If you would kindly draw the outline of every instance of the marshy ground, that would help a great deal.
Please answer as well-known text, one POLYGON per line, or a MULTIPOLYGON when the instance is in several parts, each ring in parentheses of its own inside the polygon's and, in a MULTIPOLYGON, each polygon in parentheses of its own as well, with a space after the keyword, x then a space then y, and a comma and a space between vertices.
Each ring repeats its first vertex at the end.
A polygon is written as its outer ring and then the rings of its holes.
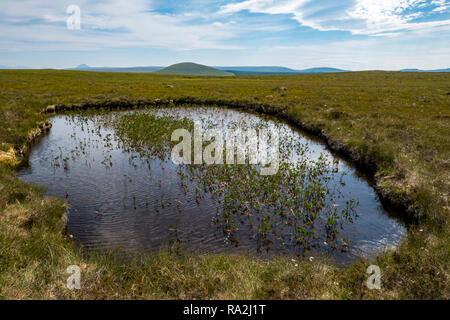
MULTIPOLYGON (((0 296, 6 298, 291 298, 449 298, 449 232, 448 227, 450 83, 449 74, 370 72, 280 77, 238 77, 216 78, 163 76, 143 74, 114 74, 59 71, 0 71, 0 151, 0 211, 0 296), (19 150, 26 144, 30 131, 49 117, 41 111, 49 104, 90 103, 94 105, 137 105, 147 101, 174 100, 187 97, 218 104, 268 105, 293 119, 299 119, 306 128, 315 133, 319 130, 330 146, 345 153, 371 176, 380 195, 390 200, 409 220, 408 235, 395 252, 380 253, 377 257, 357 262, 345 268, 336 267, 332 261, 282 257, 264 260, 236 253, 192 255, 188 253, 163 251, 157 254, 136 256, 125 262, 118 254, 88 253, 77 247, 65 233, 67 202, 63 199, 42 197, 42 190, 20 181, 15 170, 23 163, 19 150), (73 292, 65 287, 67 266, 76 264, 82 268, 82 290, 73 292), (378 265, 382 272, 382 290, 368 290, 365 284, 367 267, 370 263, 378 265)), ((122 127, 131 148, 137 146, 131 142, 152 139, 134 134, 132 128, 122 127)), ((62 168, 69 161, 63 155, 62 168)), ((207 172, 201 178, 208 179, 207 172)))
MULTIPOLYGON (((88 111, 52 117, 52 131, 34 147, 29 157, 29 165, 18 173, 22 180, 44 186, 46 195, 68 199, 68 231, 78 243, 91 250, 117 248, 134 252, 154 252, 163 247, 168 247, 172 250, 195 253, 242 253, 262 258, 284 255, 305 257, 331 256, 339 262, 357 261, 360 256, 373 257, 376 253, 399 243, 406 229, 394 218, 395 212, 386 212, 370 185, 347 163, 329 153, 324 146, 303 136, 299 131, 275 118, 223 108, 185 105, 181 107, 153 108, 136 111, 88 111), (202 134, 213 128, 225 140, 227 131, 235 129, 277 131, 279 135, 279 167, 275 175, 263 176, 258 165, 247 164, 225 165, 226 145, 222 146, 221 165, 179 165, 171 162, 171 151, 177 142, 171 141, 171 135, 178 127, 193 131, 194 121, 202 124, 202 134)), ((211 141, 204 141, 205 151, 211 141)))

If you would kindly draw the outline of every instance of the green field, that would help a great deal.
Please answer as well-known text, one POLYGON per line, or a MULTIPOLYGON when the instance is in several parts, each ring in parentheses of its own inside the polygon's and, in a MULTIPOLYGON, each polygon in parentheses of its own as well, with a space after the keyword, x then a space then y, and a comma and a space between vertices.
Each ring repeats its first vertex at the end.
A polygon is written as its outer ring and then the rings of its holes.
POLYGON ((419 299, 449 299, 450 234, 449 230, 450 132, 450 73, 357 72, 313 75, 254 77, 209 77, 67 71, 0 70, 0 298, 11 299, 47 298, 114 299, 132 298, 281 299, 419 299), (64 234, 66 203, 62 199, 41 198, 39 189, 17 179, 16 170, 26 159, 19 152, 36 133, 36 128, 51 115, 41 112, 47 105, 64 104, 88 104, 93 107, 118 105, 129 106, 171 102, 187 101, 254 109, 278 114, 295 122, 304 129, 324 139, 331 148, 345 155, 372 177, 378 193, 411 220, 408 237, 395 252, 382 253, 373 261, 362 261, 345 268, 336 267, 332 261, 292 261, 286 258, 264 261, 238 255, 210 255, 196 256, 163 252, 159 255, 137 257, 126 264, 113 254, 87 255, 64 234), (65 287, 68 265, 79 265, 82 269, 82 290, 70 291, 65 287), (382 290, 368 290, 365 284, 367 278, 366 269, 369 264, 377 264, 382 270, 382 290))

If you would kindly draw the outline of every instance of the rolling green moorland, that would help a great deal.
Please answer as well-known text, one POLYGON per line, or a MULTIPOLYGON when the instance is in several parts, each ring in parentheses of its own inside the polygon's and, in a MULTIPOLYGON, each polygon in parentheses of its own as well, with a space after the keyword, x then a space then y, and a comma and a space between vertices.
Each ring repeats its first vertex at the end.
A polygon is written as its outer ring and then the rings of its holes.
POLYGON ((42 70, 0 70, 0 298, 7 299, 288 299, 450 299, 449 267, 450 263, 449 195, 450 165, 450 73, 361 72, 309 75, 257 77, 213 77, 42 70), (380 196, 410 221, 408 236, 395 251, 382 252, 372 261, 362 260, 347 267, 342 267, 322 259, 293 261, 284 256, 270 261, 237 255, 211 254, 198 256, 162 250, 160 254, 135 256, 125 262, 115 253, 93 254, 78 248, 65 232, 65 212, 68 204, 62 199, 42 197, 42 189, 18 180, 16 170, 25 163, 30 144, 49 126, 45 123, 53 113, 43 112, 50 104, 57 106, 46 110, 64 112, 62 105, 71 107, 120 107, 124 108, 183 103, 217 105, 255 110, 278 115, 295 123, 304 130, 317 136, 371 177, 380 196), (369 290, 366 286, 366 268, 372 264, 378 265, 382 273, 382 290, 369 290), (68 265, 79 265, 82 271, 81 290, 70 291, 66 287, 68 265))

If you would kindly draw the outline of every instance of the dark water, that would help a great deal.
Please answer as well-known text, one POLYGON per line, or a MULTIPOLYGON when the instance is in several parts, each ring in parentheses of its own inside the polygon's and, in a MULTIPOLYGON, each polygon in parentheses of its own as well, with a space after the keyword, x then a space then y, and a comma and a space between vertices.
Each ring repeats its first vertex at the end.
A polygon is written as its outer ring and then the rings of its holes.
MULTIPOLYGON (((151 252, 176 243, 185 249, 200 252, 244 252, 252 254, 266 255, 267 251, 262 249, 261 239, 251 234, 251 230, 244 226, 237 232, 238 244, 228 241, 220 228, 212 222, 220 205, 215 198, 205 193, 199 200, 194 188, 181 188, 179 182, 179 167, 170 160, 152 159, 142 159, 139 154, 126 149, 115 135, 114 130, 101 124, 103 115, 77 116, 62 115, 51 118, 53 126, 48 136, 44 137, 32 150, 29 161, 30 166, 19 173, 22 180, 46 186, 46 194, 68 199, 70 206, 68 210, 68 231, 77 242, 90 249, 122 248, 129 251, 151 252)), ((339 235, 350 240, 348 248, 345 252, 329 249, 326 242, 321 247, 305 253, 307 257, 327 254, 342 262, 352 261, 361 256, 371 256, 378 251, 397 245, 405 232, 404 226, 383 208, 377 196, 365 179, 339 158, 339 170, 349 173, 343 178, 346 184, 342 189, 343 197, 340 202, 355 198, 359 203, 357 210, 358 216, 351 222, 345 222, 339 235)), ((283 135, 309 147, 309 158, 316 159, 322 154, 331 160, 335 159, 322 144, 312 141, 286 124, 256 115, 227 109, 198 107, 192 108, 173 108, 144 111, 161 115, 175 115, 201 121, 220 129, 233 122, 263 123, 267 126, 279 127, 283 135)), ((270 248, 269 254, 297 254, 297 248, 290 246, 270 248)))

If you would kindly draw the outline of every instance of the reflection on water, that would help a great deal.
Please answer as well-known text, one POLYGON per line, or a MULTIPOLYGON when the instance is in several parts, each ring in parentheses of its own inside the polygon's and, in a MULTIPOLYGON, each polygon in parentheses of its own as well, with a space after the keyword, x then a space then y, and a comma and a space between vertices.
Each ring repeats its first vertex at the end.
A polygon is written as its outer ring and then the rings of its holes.
MULTIPOLYGON (((262 255, 273 254, 305 254, 305 245, 300 246, 292 244, 292 224, 287 223, 277 232, 256 232, 249 219, 237 219, 239 227, 229 233, 223 231, 229 227, 218 214, 226 204, 226 194, 238 189, 242 197, 232 198, 242 203, 247 198, 241 186, 235 182, 225 193, 211 192, 220 190, 210 178, 211 172, 205 173, 191 168, 176 166, 168 157, 148 157, 129 148, 108 123, 118 117, 131 112, 115 112, 105 115, 75 116, 55 116, 52 120, 53 127, 49 135, 45 137, 34 147, 30 156, 30 166, 19 173, 23 180, 47 186, 47 195, 67 198, 70 204, 68 212, 68 229, 76 241, 91 249, 101 249, 119 247, 131 251, 150 252, 175 243, 188 250, 203 252, 245 252, 262 255)), ((289 126, 274 119, 228 109, 193 107, 189 108, 169 108, 140 111, 160 116, 168 115, 193 120, 201 120, 205 127, 213 127, 221 131, 233 125, 241 123, 252 126, 262 126, 279 129, 285 151, 285 161, 295 163, 306 157, 312 161, 326 161, 347 174, 334 177, 330 181, 339 186, 339 195, 333 198, 332 205, 340 209, 346 207, 346 202, 355 199, 359 202, 351 219, 340 219, 339 224, 339 238, 346 239, 348 246, 338 248, 347 250, 332 250, 332 244, 321 234, 314 239, 308 255, 329 254, 343 262, 355 260, 359 255, 369 256, 388 246, 397 245, 405 231, 404 227, 384 210, 374 191, 365 180, 343 161, 335 158, 320 144, 307 138, 289 126)), ((282 221, 281 208, 286 208, 290 185, 274 185, 285 192, 284 202, 270 209, 282 221)), ((220 168, 213 168, 212 174, 223 174, 220 168)), ((300 207, 305 201, 298 201, 300 207)))

